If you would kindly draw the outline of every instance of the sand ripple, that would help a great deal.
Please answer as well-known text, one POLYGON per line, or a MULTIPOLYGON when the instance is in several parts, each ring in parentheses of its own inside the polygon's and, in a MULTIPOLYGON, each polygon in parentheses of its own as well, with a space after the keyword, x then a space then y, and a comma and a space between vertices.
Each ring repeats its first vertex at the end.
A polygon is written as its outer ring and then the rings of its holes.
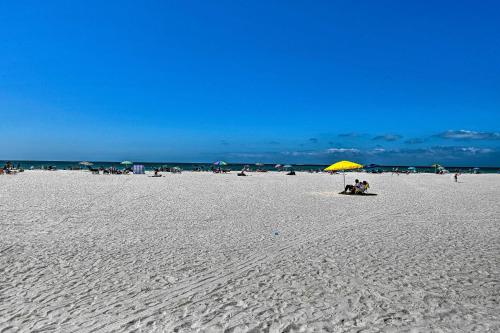
POLYGON ((80 332, 138 331, 147 332, 355 332, 500 331, 500 207, 500 177, 496 175, 466 175, 458 185, 452 182, 451 176, 423 175, 396 176, 386 175, 356 175, 370 182, 377 197, 350 197, 337 194, 342 185, 342 176, 303 174, 293 177, 270 173, 246 177, 192 173, 155 178, 139 176, 97 176, 82 172, 34 172, 0 178, 0 332, 37 332, 41 331, 80 332))

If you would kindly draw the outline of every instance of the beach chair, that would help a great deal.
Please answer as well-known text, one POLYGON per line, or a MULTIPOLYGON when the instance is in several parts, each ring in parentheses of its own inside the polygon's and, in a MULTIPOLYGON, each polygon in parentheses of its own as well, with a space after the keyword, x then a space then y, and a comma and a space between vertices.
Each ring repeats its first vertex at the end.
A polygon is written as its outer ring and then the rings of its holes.
POLYGON ((93 168, 92 169, 89 165, 88 167, 89 171, 93 174, 99 174, 99 169, 93 168))

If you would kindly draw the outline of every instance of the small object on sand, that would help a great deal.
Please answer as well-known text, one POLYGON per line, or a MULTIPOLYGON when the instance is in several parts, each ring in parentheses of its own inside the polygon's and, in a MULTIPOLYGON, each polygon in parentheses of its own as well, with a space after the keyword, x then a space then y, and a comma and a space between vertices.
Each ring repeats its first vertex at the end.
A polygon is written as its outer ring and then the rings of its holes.
POLYGON ((279 233, 278 231, 274 231, 274 235, 276 236, 280 234, 279 233))

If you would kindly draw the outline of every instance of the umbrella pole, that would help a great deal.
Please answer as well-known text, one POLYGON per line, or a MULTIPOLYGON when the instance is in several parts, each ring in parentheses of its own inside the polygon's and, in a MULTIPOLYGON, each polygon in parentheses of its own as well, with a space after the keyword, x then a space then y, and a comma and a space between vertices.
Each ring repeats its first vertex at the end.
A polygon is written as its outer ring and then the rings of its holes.
POLYGON ((346 187, 345 182, 345 170, 343 171, 344 185, 344 191, 345 189, 345 185, 346 187))

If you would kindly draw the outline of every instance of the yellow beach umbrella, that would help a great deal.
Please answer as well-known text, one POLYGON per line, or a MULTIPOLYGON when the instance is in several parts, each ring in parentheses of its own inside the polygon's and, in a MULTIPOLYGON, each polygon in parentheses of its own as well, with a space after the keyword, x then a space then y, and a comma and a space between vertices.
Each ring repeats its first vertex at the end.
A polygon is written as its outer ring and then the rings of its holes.
MULTIPOLYGON (((340 161, 336 163, 335 163, 324 169, 324 171, 341 171, 359 169, 363 168, 363 165, 349 161, 340 161)), ((343 173, 344 177, 344 189, 345 187, 345 172, 343 173)))
POLYGON ((356 163, 348 161, 341 161, 336 163, 335 163, 324 169, 326 171, 334 171, 347 170, 358 169, 363 168, 363 165, 356 163))

